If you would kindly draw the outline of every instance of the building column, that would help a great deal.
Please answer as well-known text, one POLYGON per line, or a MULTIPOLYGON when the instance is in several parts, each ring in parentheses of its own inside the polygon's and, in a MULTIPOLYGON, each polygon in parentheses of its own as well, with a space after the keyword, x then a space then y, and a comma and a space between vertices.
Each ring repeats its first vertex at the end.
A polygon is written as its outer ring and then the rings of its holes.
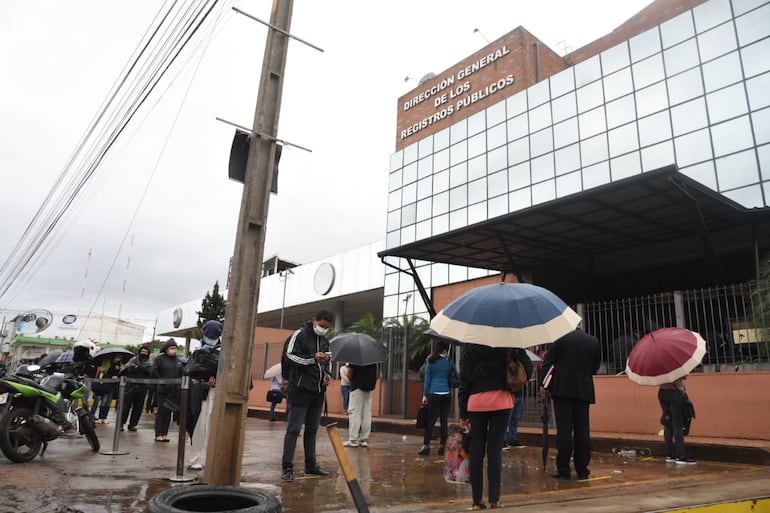
POLYGON ((334 316, 334 331, 337 333, 341 333, 344 328, 344 301, 339 301, 335 303, 334 316))

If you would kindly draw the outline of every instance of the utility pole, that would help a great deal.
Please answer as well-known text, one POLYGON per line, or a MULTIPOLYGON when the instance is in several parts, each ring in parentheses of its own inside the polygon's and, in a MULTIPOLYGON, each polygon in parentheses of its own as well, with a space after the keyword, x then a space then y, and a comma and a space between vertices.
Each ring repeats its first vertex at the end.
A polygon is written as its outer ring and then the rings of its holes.
POLYGON ((265 46, 261 78, 244 181, 244 187, 236 237, 221 353, 218 370, 203 481, 210 484, 238 486, 240 482, 244 444, 244 427, 248 409, 248 398, 251 380, 252 352, 264 248, 264 241, 272 176, 274 171, 275 140, 279 117, 293 0, 273 0, 270 25, 265 46))

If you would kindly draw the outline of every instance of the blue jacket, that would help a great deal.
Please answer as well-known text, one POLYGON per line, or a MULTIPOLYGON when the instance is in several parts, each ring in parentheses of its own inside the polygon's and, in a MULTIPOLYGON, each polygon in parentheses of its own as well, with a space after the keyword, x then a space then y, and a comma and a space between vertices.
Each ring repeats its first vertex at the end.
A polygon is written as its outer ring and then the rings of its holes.
POLYGON ((450 383, 449 378, 450 374, 454 369, 454 363, 445 357, 439 357, 432 363, 426 364, 425 379, 423 389, 423 395, 427 397, 431 394, 440 393, 450 393, 450 383))

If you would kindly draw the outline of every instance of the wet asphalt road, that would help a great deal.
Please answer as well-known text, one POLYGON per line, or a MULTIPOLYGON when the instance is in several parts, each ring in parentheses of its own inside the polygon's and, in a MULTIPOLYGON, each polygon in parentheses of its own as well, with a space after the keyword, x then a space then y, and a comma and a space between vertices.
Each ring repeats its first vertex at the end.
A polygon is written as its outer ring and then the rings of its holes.
MULTIPOLYGON (((659 457, 624 459, 609 453, 594 453, 591 480, 553 480, 542 468, 542 453, 539 447, 505 450, 501 500, 508 510, 619 512, 659 511, 675 507, 770 495, 770 467, 702 461, 692 467, 667 464, 659 457)), ((0 512, 31 513, 107 513, 144 512, 151 497, 173 486, 188 486, 196 482, 179 483, 169 480, 176 475, 177 443, 154 443, 152 425, 153 415, 145 415, 138 432, 121 432, 119 450, 129 454, 111 455, 91 452, 85 439, 53 440, 44 456, 26 464, 15 464, 0 456, 0 473, 4 482, 0 494, 0 512)), ((467 511, 471 504, 470 485, 447 483, 442 476, 443 460, 437 456, 423 457, 416 455, 422 440, 419 432, 405 436, 388 432, 372 433, 369 449, 350 448, 346 450, 369 509, 373 511, 405 512, 438 511, 467 511)), ((285 424, 250 417, 246 422, 246 444, 241 485, 278 497, 285 512, 340 513, 355 512, 356 508, 325 429, 318 431, 318 463, 333 474, 328 477, 303 476, 301 445, 299 441, 295 460, 296 480, 288 484, 280 481, 280 457, 285 424)), ((112 452, 114 424, 98 426, 103 451, 112 452)), ((183 469, 184 477, 202 476, 202 472, 183 469)), ((172 424, 172 440, 177 435, 172 424)), ((551 468, 555 451, 551 450, 551 468)))

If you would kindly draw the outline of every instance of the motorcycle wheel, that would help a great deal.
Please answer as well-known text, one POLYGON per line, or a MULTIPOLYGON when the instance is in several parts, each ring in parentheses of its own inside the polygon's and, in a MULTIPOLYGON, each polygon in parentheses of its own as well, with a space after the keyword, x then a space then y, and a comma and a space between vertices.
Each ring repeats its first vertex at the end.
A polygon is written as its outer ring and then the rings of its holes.
POLYGON ((93 419, 90 415, 86 415, 79 419, 79 428, 81 433, 85 436, 89 443, 91 447, 93 452, 98 452, 100 448, 100 443, 96 434, 93 419))
POLYGON ((23 408, 15 408, 0 415, 0 450, 10 460, 17 463, 29 462, 37 456, 41 448, 43 442, 41 433, 34 429, 29 419, 33 415, 30 410, 23 408))

